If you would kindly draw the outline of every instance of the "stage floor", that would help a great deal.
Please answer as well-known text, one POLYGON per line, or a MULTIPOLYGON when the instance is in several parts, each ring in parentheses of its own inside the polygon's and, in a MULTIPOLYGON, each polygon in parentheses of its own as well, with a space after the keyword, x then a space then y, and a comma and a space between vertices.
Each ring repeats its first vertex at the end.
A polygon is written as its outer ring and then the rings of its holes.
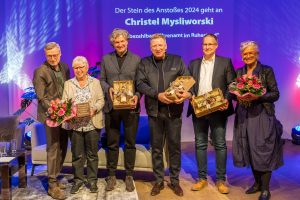
MULTIPOLYGON (((259 193, 250 195, 246 195, 244 192, 248 187, 252 185, 253 181, 252 173, 250 168, 237 168, 233 166, 231 150, 231 142, 228 143, 227 176, 231 191, 226 195, 220 194, 215 187, 215 159, 213 147, 209 145, 208 152, 208 179, 209 185, 201 191, 190 191, 191 186, 195 181, 197 177, 197 170, 195 157, 194 144, 193 142, 184 142, 182 145, 182 168, 180 176, 180 183, 184 191, 184 197, 178 197, 166 186, 169 179, 168 175, 165 178, 165 189, 158 195, 154 197, 150 196, 150 193, 154 179, 153 174, 148 172, 136 172, 134 176, 139 200, 174 200, 178 199, 185 200, 208 200, 258 200, 259 193)), ((272 194, 271 199, 273 200, 277 200, 300 199, 300 177, 298 173, 300 170, 300 145, 293 145, 290 140, 286 140, 284 148, 284 157, 285 165, 277 170, 273 172, 270 189, 272 194)), ((46 170, 46 166, 37 166, 35 171, 40 173, 46 170)), ((98 177, 103 179, 106 175, 106 170, 99 170, 98 177)), ((30 152, 28 155, 28 176, 30 176, 31 166, 30 152)), ((62 173, 70 175, 72 171, 70 167, 65 167, 62 173)), ((121 180, 125 176, 124 171, 118 171, 117 177, 121 180)), ((17 179, 13 178, 12 184, 17 188, 17 179)), ((43 179, 43 185, 46 185, 46 179, 43 179)))

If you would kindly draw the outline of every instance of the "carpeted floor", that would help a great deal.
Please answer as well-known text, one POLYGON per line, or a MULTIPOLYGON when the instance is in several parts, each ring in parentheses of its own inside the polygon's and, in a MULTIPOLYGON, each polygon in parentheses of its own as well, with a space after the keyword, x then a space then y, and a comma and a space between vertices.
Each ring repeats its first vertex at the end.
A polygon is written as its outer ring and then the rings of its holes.
MULTIPOLYGON (((73 176, 70 174, 65 174, 63 179, 61 181, 67 184, 67 188, 65 191, 67 195, 67 200, 138 200, 138 196, 135 189, 133 192, 127 192, 125 189, 125 184, 123 180, 117 180, 116 188, 112 191, 108 192, 105 191, 106 182, 104 178, 99 178, 97 184, 99 189, 98 193, 90 193, 88 188, 84 187, 79 193, 75 194, 70 194, 70 190, 72 186, 72 182, 73 176)), ((47 200, 53 200, 47 193, 47 182, 46 171, 41 171, 43 172, 37 173, 33 176, 28 176, 27 183, 27 188, 18 188, 16 183, 12 185, 14 185, 13 190, 13 200, 36 200, 40 199, 47 200)), ((17 182, 17 175, 14 175, 12 180, 17 182)), ((29 175, 29 170, 28 173, 29 175)))

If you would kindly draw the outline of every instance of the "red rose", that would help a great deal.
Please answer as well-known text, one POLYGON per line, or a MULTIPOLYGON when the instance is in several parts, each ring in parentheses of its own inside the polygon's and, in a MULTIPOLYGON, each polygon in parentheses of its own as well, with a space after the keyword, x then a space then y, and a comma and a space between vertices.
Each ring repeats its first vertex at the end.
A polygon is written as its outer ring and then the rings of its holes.
POLYGON ((243 89, 244 88, 244 84, 243 83, 239 83, 235 86, 239 89, 243 89))
POLYGON ((253 87, 255 89, 260 89, 261 87, 261 85, 259 84, 253 84, 252 88, 253 87))

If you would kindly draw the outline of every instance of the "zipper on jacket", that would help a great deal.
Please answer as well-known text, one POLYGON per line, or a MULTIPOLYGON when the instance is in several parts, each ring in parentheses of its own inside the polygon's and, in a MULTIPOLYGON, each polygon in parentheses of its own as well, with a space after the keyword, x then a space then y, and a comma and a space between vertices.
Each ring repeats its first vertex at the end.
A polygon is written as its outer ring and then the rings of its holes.
MULTIPOLYGON (((162 62, 162 68, 163 78, 162 76, 163 80, 163 85, 165 89, 165 85, 164 74, 164 67, 163 69, 164 63, 164 59, 162 62)), ((168 114, 170 118, 171 116, 170 111, 169 104, 167 106, 168 110, 168 114)))

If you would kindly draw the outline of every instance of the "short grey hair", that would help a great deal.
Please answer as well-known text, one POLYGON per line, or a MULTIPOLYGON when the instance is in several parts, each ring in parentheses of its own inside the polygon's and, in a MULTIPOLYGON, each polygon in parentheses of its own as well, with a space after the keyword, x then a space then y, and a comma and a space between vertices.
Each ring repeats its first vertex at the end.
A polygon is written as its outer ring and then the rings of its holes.
POLYGON ((127 30, 118 28, 115 28, 110 35, 109 39, 112 46, 114 43, 114 41, 117 37, 122 36, 128 41, 129 39, 129 34, 127 30))
POLYGON ((79 64, 78 63, 83 65, 89 67, 89 65, 87 59, 83 56, 78 56, 74 58, 72 63, 72 67, 74 67, 75 64, 79 64))
POLYGON ((50 42, 46 44, 44 48, 44 51, 46 51, 50 50, 54 48, 58 48, 60 52, 60 45, 58 43, 54 42, 50 42))
POLYGON ((150 37, 150 41, 152 41, 154 39, 162 38, 166 43, 166 37, 161 33, 154 33, 156 34, 152 34, 150 37))
POLYGON ((243 52, 247 47, 252 46, 253 46, 257 53, 259 53, 259 48, 258 44, 254 41, 252 41, 248 40, 248 41, 241 42, 240 47, 240 52, 243 53, 243 52))

